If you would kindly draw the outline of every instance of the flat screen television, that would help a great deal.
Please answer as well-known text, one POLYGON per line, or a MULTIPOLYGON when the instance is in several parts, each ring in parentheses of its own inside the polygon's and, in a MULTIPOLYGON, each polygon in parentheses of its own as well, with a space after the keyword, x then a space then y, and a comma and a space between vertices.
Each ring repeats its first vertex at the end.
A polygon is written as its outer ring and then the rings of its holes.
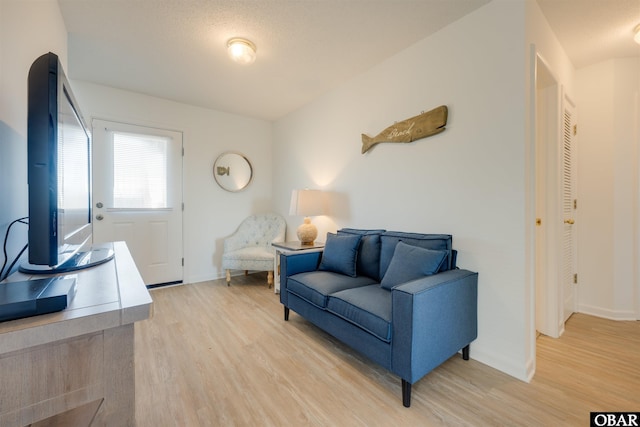
POLYGON ((28 200, 29 206, 28 263, 21 265, 20 271, 33 274, 61 273, 90 267, 110 260, 113 256, 113 250, 104 247, 92 248, 91 152, 91 136, 57 55, 50 52, 36 59, 30 69, 28 76, 28 200))

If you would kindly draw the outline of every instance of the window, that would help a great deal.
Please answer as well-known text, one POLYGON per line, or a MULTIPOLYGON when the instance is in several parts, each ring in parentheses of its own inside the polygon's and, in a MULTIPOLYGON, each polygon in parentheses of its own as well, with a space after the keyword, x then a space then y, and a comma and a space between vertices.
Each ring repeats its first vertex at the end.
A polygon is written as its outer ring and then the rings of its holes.
POLYGON ((113 137, 113 208, 151 209, 167 208, 167 157, 169 138, 149 135, 114 132, 113 137))

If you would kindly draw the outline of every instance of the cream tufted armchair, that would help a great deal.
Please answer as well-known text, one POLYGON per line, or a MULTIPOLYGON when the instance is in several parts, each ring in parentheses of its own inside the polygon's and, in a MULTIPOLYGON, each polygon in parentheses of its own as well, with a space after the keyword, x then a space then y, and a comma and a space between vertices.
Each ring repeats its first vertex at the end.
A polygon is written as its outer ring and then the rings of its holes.
POLYGON ((286 221, 279 215, 271 213, 268 214, 259 214, 250 216, 243 221, 234 234, 224 240, 224 248, 222 260, 222 265, 226 272, 226 281, 229 286, 231 279, 231 270, 245 270, 245 275, 249 270, 268 271, 267 281, 270 289, 273 283, 273 275, 275 252, 270 243, 285 241, 286 221))

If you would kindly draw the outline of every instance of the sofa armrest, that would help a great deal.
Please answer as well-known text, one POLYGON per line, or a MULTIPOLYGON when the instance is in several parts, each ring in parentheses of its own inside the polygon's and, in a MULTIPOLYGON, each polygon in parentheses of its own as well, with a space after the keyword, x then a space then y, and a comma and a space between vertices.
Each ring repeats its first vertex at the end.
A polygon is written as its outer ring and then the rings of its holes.
POLYGON ((392 370, 409 383, 413 383, 473 341, 477 336, 477 288, 478 274, 467 270, 455 269, 429 276, 400 285, 392 289, 392 315, 393 319, 392 344, 392 370))
POLYGON ((303 272, 313 271, 317 269, 320 263, 322 251, 317 252, 285 253, 281 253, 280 255, 281 275, 286 277, 303 272))
POLYGON ((280 300, 282 304, 287 305, 287 299, 288 295, 287 290, 287 278, 295 274, 317 270, 321 260, 322 251, 317 251, 315 252, 281 253, 280 254, 280 300))

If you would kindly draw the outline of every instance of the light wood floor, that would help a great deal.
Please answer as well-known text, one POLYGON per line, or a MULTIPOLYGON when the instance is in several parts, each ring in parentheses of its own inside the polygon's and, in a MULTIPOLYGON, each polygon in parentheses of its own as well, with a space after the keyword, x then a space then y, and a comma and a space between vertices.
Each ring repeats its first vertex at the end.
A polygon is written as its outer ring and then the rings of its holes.
POLYGON ((537 341, 537 372, 532 382, 527 384, 473 360, 466 362, 455 356, 413 385, 411 409, 402 407, 399 378, 372 364, 292 312, 289 322, 284 322, 279 297, 266 287, 266 273, 233 278, 231 288, 222 280, 153 290, 154 314, 151 319, 136 324, 136 415, 138 426, 436 426, 589 426, 589 411, 640 411, 640 322, 615 322, 577 314, 568 321, 565 334, 558 340, 542 336, 537 341))

